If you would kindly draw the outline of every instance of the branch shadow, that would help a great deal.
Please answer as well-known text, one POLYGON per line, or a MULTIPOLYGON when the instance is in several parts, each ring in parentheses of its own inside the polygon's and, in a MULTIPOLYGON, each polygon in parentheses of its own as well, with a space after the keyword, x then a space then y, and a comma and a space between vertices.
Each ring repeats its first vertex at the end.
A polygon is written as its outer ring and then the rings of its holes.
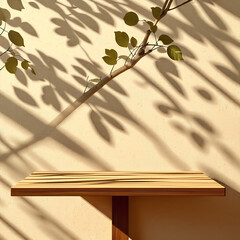
MULTIPOLYGON (((82 239, 78 237, 70 230, 69 230, 64 226, 55 218, 50 216, 47 212, 47 211, 40 207, 36 204, 33 202, 31 198, 24 197, 20 197, 17 199, 20 199, 22 204, 21 208, 26 212, 33 218, 38 221, 42 223, 42 224, 41 228, 55 239, 64 240, 64 239, 75 240, 79 240, 82 239)), ((0 216, 0 221, 1 221, 19 237, 22 239, 27 240, 31 239, 31 238, 21 231, 18 227, 14 226, 11 222, 1 215, 0 216)), ((0 177, 0 183, 1 183, 8 189, 12 188, 11 187, 10 183, 7 181, 2 177, 0 177)))
MULTIPOLYGON (((132 10, 147 18, 151 17, 149 11, 134 2, 125 0, 120 3, 113 1, 90 1, 95 4, 95 9, 86 1, 70 0, 65 5, 55 1, 37 0, 28 4, 36 11, 40 10, 44 7, 53 10, 59 16, 51 19, 51 24, 55 25, 55 33, 61 37, 66 38, 66 42, 69 47, 74 47, 83 43, 94 44, 81 29, 88 29, 99 34, 101 29, 98 21, 114 26, 116 18, 121 18, 127 11, 132 10), (81 13, 77 9, 81 7, 81 13)), ((79 84, 81 88, 76 88, 59 76, 58 71, 69 74, 61 61, 39 50, 36 55, 26 53, 38 73, 36 77, 27 72, 18 71, 16 77, 23 88, 14 88, 15 95, 23 103, 35 108, 38 107, 37 100, 26 91, 29 80, 43 82, 41 99, 43 103, 50 106, 60 113, 63 109, 61 100, 71 104, 71 98, 75 99, 81 95, 86 85, 85 78, 88 72, 96 76, 104 76, 101 66, 90 58, 84 59, 78 57, 72 65, 75 72, 72 76, 79 84)), ((239 62, 224 45, 225 41, 238 48, 240 44, 236 39, 227 34, 227 26, 221 18, 212 10, 211 1, 200 1, 199 6, 193 5, 179 9, 185 21, 178 20, 171 14, 162 23, 168 30, 169 35, 176 37, 180 36, 180 31, 203 44, 209 43, 216 47, 219 52, 227 58, 228 64, 231 64, 231 68, 213 62, 212 65, 221 73, 226 76, 227 80, 239 86, 239 79, 240 66, 239 62), (196 9, 200 6, 208 17, 211 25, 200 16, 196 9)), ((30 113, 5 95, 0 94, 0 109, 3 115, 33 134, 32 138, 15 148, 8 145, 9 151, 0 155, 0 163, 8 166, 17 176, 22 177, 33 170, 33 166, 27 165, 27 161, 20 155, 22 151, 49 137, 78 155, 87 159, 92 166, 109 171, 113 168, 105 163, 94 153, 89 153, 84 144, 74 142, 71 136, 58 129, 53 129, 40 119, 30 113), (12 164, 7 159, 16 154, 26 170, 22 171, 12 164)), ((127 108, 112 92, 125 97, 129 97, 125 89, 114 80, 108 86, 99 92, 100 96, 93 96, 88 102, 92 107, 89 114, 89 118, 97 134, 108 144, 113 144, 110 126, 126 134, 128 133, 126 126, 118 120, 119 117, 123 118, 134 125, 138 131, 146 135, 158 150, 159 154, 163 155, 178 169, 187 170, 189 166, 178 156, 146 125, 129 112, 127 108)), ((154 107, 162 114, 169 117, 169 124, 178 132, 189 139, 192 144, 202 152, 206 152, 210 144, 225 156, 233 166, 240 167, 240 160, 232 151, 230 147, 218 140, 220 133, 220 129, 216 129, 214 122, 198 113, 190 114, 177 99, 174 95, 158 85, 149 77, 136 67, 133 71, 140 76, 165 99, 167 103, 157 102, 154 107), (190 120, 198 127, 193 129, 171 119, 175 115, 181 117, 188 124, 190 120)), ((160 58, 161 64, 157 61, 156 66, 162 78, 182 99, 187 100, 188 96, 176 66, 173 62, 164 58, 160 58)), ((192 50, 182 47, 183 51, 187 58, 185 65, 199 75, 207 85, 213 88, 233 105, 240 107, 240 102, 230 92, 219 85, 216 81, 200 68, 190 61, 197 58, 192 50)), ((10 20, 9 25, 13 27, 19 27, 26 33, 34 37, 38 37, 38 32, 34 27, 18 18, 10 20)), ((235 16, 239 17, 240 2, 231 0, 226 3, 222 1, 214 3, 235 16)), ((86 200, 107 216, 111 218, 107 203, 87 196, 86 200)), ((194 90, 205 102, 213 104, 215 97, 211 90, 198 87, 194 90)), ((53 167, 40 159, 42 165, 52 170, 53 167)), ((31 208, 37 207, 30 202, 23 200, 31 208)), ((62 233, 61 226, 51 223, 62 233)), ((158 230, 154 227, 153 238, 146 239, 153 239, 158 230)), ((0 44, 4 46, 9 43, 1 40, 0 44)), ((137 235, 134 226, 132 236, 137 235)), ((150 1, 157 5, 159 1, 150 1)), ((69 239, 75 239, 70 234, 69 239)), ((53 232, 53 237, 58 237, 53 232)), ((39 216, 41 211, 37 209, 39 216)), ((1 139, 6 144, 5 139, 1 139)), ((195 231, 199 230, 196 226, 195 231)), ((200 199, 195 201, 199 203, 200 199)))
POLYGON ((22 239, 27 240, 29 239, 29 236, 28 238, 26 234, 25 236, 25 232, 24 234, 20 229, 15 226, 5 218, 4 217, 0 215, 0 221, 2 221, 4 225, 5 225, 10 229, 18 236, 22 239))

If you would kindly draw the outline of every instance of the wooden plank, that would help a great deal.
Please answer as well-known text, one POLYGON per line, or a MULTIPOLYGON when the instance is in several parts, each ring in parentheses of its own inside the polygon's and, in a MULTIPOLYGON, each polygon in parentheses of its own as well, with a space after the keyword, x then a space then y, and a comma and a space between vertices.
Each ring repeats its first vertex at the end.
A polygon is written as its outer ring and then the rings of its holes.
POLYGON ((128 240, 128 197, 126 196, 116 196, 112 197, 112 240, 128 240))
POLYGON ((30 175, 11 188, 11 196, 79 196, 83 195, 94 196, 102 195, 101 196, 160 196, 164 195, 173 196, 179 195, 216 196, 225 196, 225 188, 201 172, 195 172, 191 171, 187 172, 78 172, 74 171, 54 172, 45 171, 43 172, 35 172, 30 175))

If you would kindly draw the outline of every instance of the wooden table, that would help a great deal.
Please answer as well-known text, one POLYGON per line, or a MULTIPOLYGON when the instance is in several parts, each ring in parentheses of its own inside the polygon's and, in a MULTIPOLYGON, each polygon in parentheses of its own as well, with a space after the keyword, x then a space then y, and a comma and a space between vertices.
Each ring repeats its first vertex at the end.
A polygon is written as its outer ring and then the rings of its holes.
POLYGON ((30 175, 11 188, 11 195, 14 196, 112 196, 112 240, 128 240, 128 196, 214 196, 225 196, 225 188, 221 185, 204 174, 200 172, 127 172, 72 172, 67 171, 55 172, 46 171, 42 172, 34 172, 30 175))

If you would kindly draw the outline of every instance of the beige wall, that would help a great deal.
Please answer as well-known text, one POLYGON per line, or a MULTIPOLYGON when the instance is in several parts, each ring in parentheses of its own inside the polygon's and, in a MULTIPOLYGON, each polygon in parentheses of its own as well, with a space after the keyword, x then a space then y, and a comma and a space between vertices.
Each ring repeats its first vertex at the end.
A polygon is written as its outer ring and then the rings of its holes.
MULTIPOLYGON (((10 75, 4 70, 0 72, 0 233, 0 239, 13 240, 23 239, 44 240, 69 240, 73 239, 90 240, 111 240, 111 198, 51 197, 10 197, 10 187, 33 171, 40 170, 121 170, 156 171, 200 170, 227 186, 227 197, 192 197, 130 198, 130 237, 134 240, 238 240, 240 236, 240 159, 239 155, 240 137, 240 79, 239 48, 240 31, 239 14, 240 2, 235 0, 196 1, 178 10, 171 12, 159 26, 161 32, 170 35, 183 50, 185 62, 173 62, 163 53, 157 52, 141 61, 134 69, 118 77, 67 118, 58 128, 51 132, 46 131, 48 123, 84 91, 86 77, 102 76, 111 70, 101 59, 105 48, 116 48, 114 41, 114 30, 123 30, 138 37, 139 42, 144 34, 141 25, 137 28, 125 26, 121 18, 127 11, 132 10, 144 18, 150 17, 150 7, 154 6, 160 1, 148 0, 85 1, 81 0, 62 1, 35 0, 30 3, 24 1, 25 9, 9 22, 8 29, 17 29, 24 37, 26 47, 18 50, 35 65, 37 77, 18 71, 17 77, 10 75), (72 8, 70 2, 74 3, 78 8, 72 8)), ((7 45, 1 37, 0 45, 7 45)), ((123 55, 127 52, 123 49, 119 49, 123 55)))

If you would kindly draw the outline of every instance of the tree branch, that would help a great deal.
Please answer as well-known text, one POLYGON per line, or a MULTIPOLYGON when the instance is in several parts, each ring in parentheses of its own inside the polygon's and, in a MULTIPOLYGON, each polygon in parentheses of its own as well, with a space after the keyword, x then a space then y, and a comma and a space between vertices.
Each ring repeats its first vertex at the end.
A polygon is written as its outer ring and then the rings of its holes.
MULTIPOLYGON (((61 123, 75 110, 82 104, 86 101, 94 94, 110 81, 116 77, 120 74, 134 67, 137 63, 139 61, 154 50, 151 49, 146 52, 145 51, 146 47, 148 46, 147 42, 152 31, 148 30, 147 31, 141 45, 141 46, 136 54, 136 57, 130 62, 119 68, 102 79, 99 83, 95 85, 86 92, 84 93, 63 111, 49 124, 49 127, 55 128, 61 123)), ((154 26, 155 25, 166 15, 170 8, 173 1, 174 0, 165 0, 160 17, 154 22, 154 26)))
POLYGON ((55 118, 49 125, 49 127, 55 128, 56 127, 61 123, 75 110, 82 104, 87 100, 95 93, 99 90, 111 80, 120 74, 134 67, 137 63, 139 61, 145 56, 151 53, 152 51, 153 50, 149 50, 141 56, 137 56, 132 62, 125 65, 121 67, 116 70, 111 74, 108 75, 104 78, 97 84, 95 85, 86 92, 84 93, 78 98, 70 105, 55 118))
MULTIPOLYGON (((154 26, 156 26, 159 21, 165 16, 166 16, 167 13, 173 1, 174 0, 165 0, 164 4, 162 8, 162 11, 159 18, 154 22, 154 26)), ((151 32, 149 29, 146 34, 142 43, 142 48, 141 46, 137 54, 137 55, 141 55, 144 54, 146 46, 147 46, 147 42, 151 33, 151 32)))
POLYGON ((188 0, 184 2, 183 3, 178 5, 174 7, 169 9, 169 11, 173 10, 182 6, 192 1, 193 0, 188 0))

